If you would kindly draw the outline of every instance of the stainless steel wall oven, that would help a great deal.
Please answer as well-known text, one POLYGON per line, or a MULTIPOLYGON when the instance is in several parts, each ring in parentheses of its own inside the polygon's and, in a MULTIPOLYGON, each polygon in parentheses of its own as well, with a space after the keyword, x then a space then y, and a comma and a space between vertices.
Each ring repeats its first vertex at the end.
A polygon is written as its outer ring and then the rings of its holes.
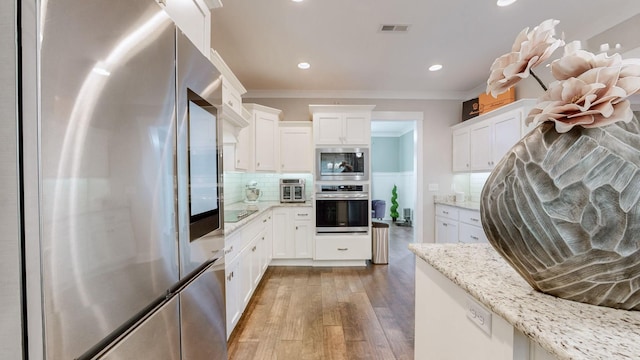
POLYGON ((317 185, 315 201, 316 201, 316 233, 367 233, 369 229, 369 193, 367 184, 360 185, 317 185))

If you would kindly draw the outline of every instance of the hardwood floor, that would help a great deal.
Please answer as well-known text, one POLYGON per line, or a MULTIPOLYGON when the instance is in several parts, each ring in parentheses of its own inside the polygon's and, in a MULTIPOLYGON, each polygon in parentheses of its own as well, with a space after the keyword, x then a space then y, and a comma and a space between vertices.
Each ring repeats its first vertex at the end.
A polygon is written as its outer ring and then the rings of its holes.
POLYGON ((412 240, 412 227, 402 227, 391 224, 389 236, 389 265, 369 265, 365 267, 270 267, 266 272, 262 281, 228 342, 229 359, 277 359, 281 360, 316 359, 414 359, 414 255, 406 247, 412 240))

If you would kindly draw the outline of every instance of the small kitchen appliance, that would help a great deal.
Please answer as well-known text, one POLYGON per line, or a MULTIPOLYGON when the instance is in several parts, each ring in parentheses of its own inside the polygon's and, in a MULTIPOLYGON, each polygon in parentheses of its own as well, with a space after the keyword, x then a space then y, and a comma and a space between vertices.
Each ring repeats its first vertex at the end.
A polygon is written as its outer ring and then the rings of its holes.
POLYGON ((280 203, 289 203, 304 202, 306 201, 305 192, 305 179, 280 179, 280 203))
POLYGON ((261 190, 257 187, 257 182, 255 181, 251 181, 246 185, 245 194, 245 203, 257 203, 262 194, 261 190))

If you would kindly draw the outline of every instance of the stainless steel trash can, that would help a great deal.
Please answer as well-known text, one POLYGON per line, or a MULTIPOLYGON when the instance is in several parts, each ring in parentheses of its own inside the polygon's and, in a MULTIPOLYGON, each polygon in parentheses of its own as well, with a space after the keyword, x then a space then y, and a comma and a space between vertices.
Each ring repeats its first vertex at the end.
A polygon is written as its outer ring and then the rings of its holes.
POLYGON ((372 222, 372 263, 377 264, 388 264, 389 248, 389 224, 384 223, 380 222, 372 222))

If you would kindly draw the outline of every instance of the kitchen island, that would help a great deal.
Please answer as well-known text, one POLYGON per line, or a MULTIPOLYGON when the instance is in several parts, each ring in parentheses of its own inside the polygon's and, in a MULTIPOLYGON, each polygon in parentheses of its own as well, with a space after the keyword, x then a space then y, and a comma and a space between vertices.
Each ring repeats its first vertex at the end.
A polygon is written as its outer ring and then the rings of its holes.
POLYGON ((486 359, 640 359, 640 312, 620 310, 590 305, 557 298, 534 290, 506 262, 489 244, 410 244, 410 248, 416 255, 416 359, 452 359, 463 358, 486 359))

